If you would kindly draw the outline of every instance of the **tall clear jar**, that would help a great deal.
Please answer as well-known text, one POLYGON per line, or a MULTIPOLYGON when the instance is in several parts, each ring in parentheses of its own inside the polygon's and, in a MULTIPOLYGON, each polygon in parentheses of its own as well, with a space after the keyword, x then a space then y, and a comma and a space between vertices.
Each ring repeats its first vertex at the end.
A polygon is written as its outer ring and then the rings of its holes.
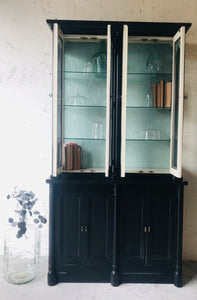
POLYGON ((17 236, 17 227, 11 227, 7 232, 4 241, 4 278, 9 282, 15 284, 21 284, 26 283, 32 280, 38 276, 40 269, 40 233, 39 229, 35 226, 31 225, 27 225, 27 229, 26 233, 19 238, 17 236))

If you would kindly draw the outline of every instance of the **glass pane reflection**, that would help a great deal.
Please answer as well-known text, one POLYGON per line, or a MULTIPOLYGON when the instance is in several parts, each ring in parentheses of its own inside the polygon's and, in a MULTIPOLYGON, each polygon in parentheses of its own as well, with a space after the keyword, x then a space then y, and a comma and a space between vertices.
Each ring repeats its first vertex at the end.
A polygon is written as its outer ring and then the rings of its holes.
POLYGON ((57 165, 59 168, 62 164, 62 147, 61 143, 62 137, 62 128, 61 130, 62 124, 62 62, 63 46, 63 42, 61 38, 59 36, 58 41, 58 99, 57 115, 58 113, 57 120, 58 120, 57 125, 57 165))

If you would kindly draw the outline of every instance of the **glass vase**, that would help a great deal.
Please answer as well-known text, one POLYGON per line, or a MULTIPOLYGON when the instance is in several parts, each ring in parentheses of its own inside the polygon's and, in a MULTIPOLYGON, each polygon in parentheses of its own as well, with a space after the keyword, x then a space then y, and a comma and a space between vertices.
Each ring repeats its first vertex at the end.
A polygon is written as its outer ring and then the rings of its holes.
POLYGON ((18 228, 14 227, 10 228, 7 233, 4 242, 4 278, 9 282, 15 284, 22 284, 30 281, 37 277, 39 273, 40 267, 40 233, 38 228, 32 225, 28 225, 26 233, 19 238, 17 236, 18 228))

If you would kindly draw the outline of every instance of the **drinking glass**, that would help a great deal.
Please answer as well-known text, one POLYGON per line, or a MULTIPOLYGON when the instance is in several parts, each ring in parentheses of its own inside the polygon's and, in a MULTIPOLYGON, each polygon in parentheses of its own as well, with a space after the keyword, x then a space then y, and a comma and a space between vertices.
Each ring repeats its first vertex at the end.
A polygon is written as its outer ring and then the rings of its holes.
POLYGON ((93 138, 98 139, 103 139, 104 137, 104 125, 103 121, 101 117, 97 117, 97 121, 94 123, 93 124, 93 138))

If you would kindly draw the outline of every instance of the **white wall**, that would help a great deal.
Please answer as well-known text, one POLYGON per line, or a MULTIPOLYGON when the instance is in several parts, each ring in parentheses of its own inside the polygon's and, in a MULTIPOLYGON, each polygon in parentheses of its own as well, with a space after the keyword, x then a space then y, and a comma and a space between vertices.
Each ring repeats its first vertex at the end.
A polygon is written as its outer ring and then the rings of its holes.
MULTIPOLYGON (((190 259, 197 260, 197 237, 196 233, 197 223, 197 131, 196 123, 197 107, 197 93, 197 20, 196 16, 197 6, 196 0, 104 0, 0 0, 0 142, 0 249, 2 253, 2 241, 4 225, 7 221, 8 215, 6 195, 14 185, 18 185, 32 189, 40 198, 41 207, 44 213, 48 214, 48 186, 44 181, 51 173, 51 99, 49 95, 51 91, 51 51, 52 35, 45 21, 47 19, 63 19, 135 21, 182 22, 192 22, 193 24, 187 35, 186 56, 186 94, 189 98, 185 105, 185 118, 183 152, 183 173, 185 180, 189 180, 189 185, 185 190, 184 223, 184 247, 183 251, 184 259, 190 259)), ((47 254, 47 227, 43 230, 44 245, 42 253, 47 254)))

